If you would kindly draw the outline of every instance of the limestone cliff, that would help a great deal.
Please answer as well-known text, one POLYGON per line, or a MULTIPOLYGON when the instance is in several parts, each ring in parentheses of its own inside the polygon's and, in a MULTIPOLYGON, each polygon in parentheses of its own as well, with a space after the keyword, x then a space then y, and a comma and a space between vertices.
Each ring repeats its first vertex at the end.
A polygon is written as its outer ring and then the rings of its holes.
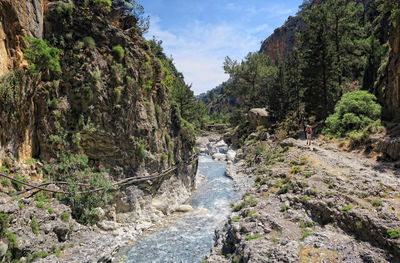
POLYGON ((3 77, 1 84, 0 158, 9 155, 23 161, 33 157, 40 157, 45 160, 53 156, 53 151, 48 142, 49 136, 55 132, 53 122, 60 122, 67 131, 69 140, 79 138, 79 144, 95 164, 102 164, 110 168, 118 177, 133 176, 142 171, 155 172, 191 156, 193 143, 190 133, 181 127, 178 113, 170 103, 169 88, 164 82, 165 72, 161 64, 153 55, 146 40, 142 36, 135 17, 124 11, 123 7, 124 1, 113 1, 112 12, 97 13, 94 6, 88 6, 82 1, 47 1, 41 0, 20 1, 0 0, 1 21, 0 26, 0 73, 3 77), (23 57, 23 49, 27 47, 25 36, 47 39, 48 43, 60 49, 60 62, 63 74, 48 74, 44 72, 39 76, 30 74, 24 69, 27 64, 23 57), (146 157, 139 157, 138 153, 144 149, 146 157))
POLYGON ((287 56, 293 49, 296 42, 296 33, 300 32, 304 30, 306 26, 304 20, 299 16, 290 16, 287 20, 284 25, 274 30, 274 33, 266 39, 264 40, 260 49, 260 52, 267 54, 271 60, 275 64, 284 61, 287 56))

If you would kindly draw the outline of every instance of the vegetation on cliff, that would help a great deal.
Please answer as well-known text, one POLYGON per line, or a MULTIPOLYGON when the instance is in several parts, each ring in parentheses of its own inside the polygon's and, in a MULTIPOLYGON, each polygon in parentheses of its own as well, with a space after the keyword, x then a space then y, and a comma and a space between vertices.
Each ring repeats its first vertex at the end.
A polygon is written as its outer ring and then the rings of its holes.
POLYGON ((73 218, 82 223, 93 223, 99 219, 97 207, 106 205, 111 199, 107 193, 114 175, 119 178, 138 176, 145 171, 155 173, 189 159, 193 152, 195 129, 203 126, 205 107, 195 101, 193 93, 185 82, 182 74, 178 72, 173 63, 163 52, 161 41, 144 39, 142 35, 149 27, 149 17, 145 15, 143 7, 133 0, 97 0, 93 1, 49 1, 46 5, 43 40, 26 35, 24 39, 24 57, 29 64, 26 70, 18 68, 2 77, 0 84, 1 145, 9 148, 7 155, 22 161, 35 157, 44 162, 43 173, 47 180, 68 182, 68 195, 58 197, 71 206, 73 218), (92 191, 101 187, 102 191, 92 191))

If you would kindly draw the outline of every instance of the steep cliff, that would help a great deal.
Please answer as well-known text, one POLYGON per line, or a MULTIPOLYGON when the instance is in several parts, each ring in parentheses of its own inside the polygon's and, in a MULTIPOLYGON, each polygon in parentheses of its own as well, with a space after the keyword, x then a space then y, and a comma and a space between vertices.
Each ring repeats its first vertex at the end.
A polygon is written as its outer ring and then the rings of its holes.
POLYGON ((284 61, 287 56, 293 49, 296 42, 296 33, 300 32, 304 30, 306 26, 304 20, 299 16, 290 16, 287 20, 284 25, 274 30, 274 33, 266 39, 263 42, 260 49, 260 52, 267 54, 271 60, 274 64, 284 61))
POLYGON ((53 122, 60 122, 68 134, 68 140, 75 139, 93 162, 110 168, 119 177, 134 176, 145 168, 150 172, 156 172, 171 164, 188 158, 191 154, 193 142, 189 131, 184 131, 180 124, 179 116, 170 101, 169 88, 165 82, 166 72, 159 60, 154 57, 147 42, 142 36, 135 17, 125 12, 124 1, 113 1, 111 12, 103 11, 86 1, 14 1, 0 0, 1 23, 0 32, 2 39, 0 44, 1 60, 1 73, 3 77, 1 83, 1 145, 0 158, 7 154, 22 161, 39 156, 45 161, 54 156, 54 150, 48 139, 50 135, 55 133, 53 122), (29 46, 24 36, 32 36, 45 39, 53 46, 60 50, 60 62, 62 73, 42 72, 38 75, 29 73, 26 69, 27 63, 23 56, 23 49, 29 46), (146 156, 137 156, 144 148, 146 156), (167 155, 169 160, 162 159, 161 155, 167 155))

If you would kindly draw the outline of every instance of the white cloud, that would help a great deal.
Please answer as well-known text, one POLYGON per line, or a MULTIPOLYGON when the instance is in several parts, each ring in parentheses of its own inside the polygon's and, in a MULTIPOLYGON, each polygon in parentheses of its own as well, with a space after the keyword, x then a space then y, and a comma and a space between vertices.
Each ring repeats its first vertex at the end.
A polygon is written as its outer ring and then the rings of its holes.
POLYGON ((180 29, 175 29, 166 30, 161 27, 161 20, 156 16, 152 15, 151 26, 147 37, 151 39, 153 35, 158 39, 163 41, 164 50, 167 56, 172 56, 178 70, 184 74, 186 83, 194 85, 192 87, 195 94, 201 93, 213 88, 227 80, 228 76, 224 74, 223 67, 224 57, 229 56, 234 59, 241 60, 249 51, 258 51, 260 44, 260 40, 255 37, 255 33, 263 31, 263 32, 272 31, 267 24, 262 25, 256 28, 249 28, 236 24, 235 25, 224 22, 217 24, 208 24, 203 22, 197 21, 184 25, 180 29))

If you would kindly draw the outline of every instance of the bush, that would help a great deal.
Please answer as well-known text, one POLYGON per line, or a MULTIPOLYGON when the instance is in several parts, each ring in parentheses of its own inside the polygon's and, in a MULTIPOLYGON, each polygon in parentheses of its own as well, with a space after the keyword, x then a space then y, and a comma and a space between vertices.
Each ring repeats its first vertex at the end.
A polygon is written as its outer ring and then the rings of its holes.
MULTIPOLYGON (((73 153, 67 140, 68 135, 62 127, 59 122, 54 122, 55 130, 55 134, 49 136, 49 142, 57 150, 55 158, 51 158, 49 162, 46 162, 43 168, 43 173, 48 179, 56 181, 66 181, 68 184, 68 195, 57 195, 58 198, 68 204, 71 208, 73 217, 79 222, 84 224, 97 222, 98 217, 94 208, 103 206, 110 202, 111 196, 108 191, 111 189, 111 184, 107 176, 106 170, 99 165, 98 169, 89 166, 89 161, 88 156, 82 153, 73 153), (90 192, 90 190, 102 188, 102 191, 90 192)), ((42 200, 42 207, 44 205, 42 200)), ((79 141, 77 138, 75 141, 79 141)))
POLYGON ((381 106, 376 103, 376 97, 372 94, 366 91, 355 91, 344 94, 335 109, 335 113, 327 118, 325 122, 326 126, 323 133, 337 137, 342 137, 353 131, 361 131, 380 118, 381 110, 381 106))
POLYGON ((0 238, 3 237, 9 225, 9 215, 4 213, 0 213, 0 238))
POLYGON ((388 236, 389 234, 390 239, 396 239, 400 237, 400 229, 388 229, 387 232, 388 236))
POLYGON ((85 37, 83 40, 83 41, 85 45, 86 46, 90 48, 92 48, 96 46, 95 40, 92 37, 88 36, 89 37, 85 37))
POLYGON ((249 241, 250 240, 256 239, 264 236, 265 235, 255 234, 257 235, 253 235, 247 236, 246 235, 245 240, 249 241))
POLYGON ((142 160, 146 157, 147 153, 143 145, 140 145, 138 151, 138 156, 139 160, 142 160))
POLYGON ((36 218, 34 217, 33 217, 30 224, 32 231, 35 235, 38 235, 39 233, 39 226, 36 218))
POLYGON ((5 187, 11 186, 10 185, 10 181, 8 180, 10 179, 4 178, 1 180, 1 184, 5 187))
MULTIPOLYGON (((23 188, 23 184, 19 182, 13 181, 12 182, 15 188, 19 191, 21 191, 23 188)), ((12 178, 19 180, 20 181, 27 182, 27 179, 22 177, 17 174, 12 178)))
POLYGON ((119 103, 121 99, 121 88, 115 88, 113 92, 113 96, 116 104, 120 104, 119 103))
POLYGON ((117 60, 120 61, 124 58, 125 52, 123 48, 119 45, 115 46, 114 46, 112 50, 113 50, 114 55, 117 60))
POLYGON ((73 13, 73 3, 65 3, 61 1, 59 1, 58 3, 57 1, 56 11, 58 15, 63 16, 71 16, 73 13))
POLYGON ((62 221, 67 222, 69 222, 70 218, 70 214, 69 213, 64 211, 65 212, 62 212, 60 216, 62 221))
POLYGON ((96 11, 103 13, 109 13, 111 11, 111 7, 112 3, 111 0, 93 0, 93 3, 95 7, 96 11))
POLYGON ((28 43, 30 47, 24 50, 24 56, 28 61, 30 65, 28 69, 31 73, 37 74, 41 72, 49 70, 51 72, 58 73, 62 72, 59 60, 60 60, 59 55, 59 51, 57 48, 49 46, 46 41, 28 36, 24 38, 28 43))

